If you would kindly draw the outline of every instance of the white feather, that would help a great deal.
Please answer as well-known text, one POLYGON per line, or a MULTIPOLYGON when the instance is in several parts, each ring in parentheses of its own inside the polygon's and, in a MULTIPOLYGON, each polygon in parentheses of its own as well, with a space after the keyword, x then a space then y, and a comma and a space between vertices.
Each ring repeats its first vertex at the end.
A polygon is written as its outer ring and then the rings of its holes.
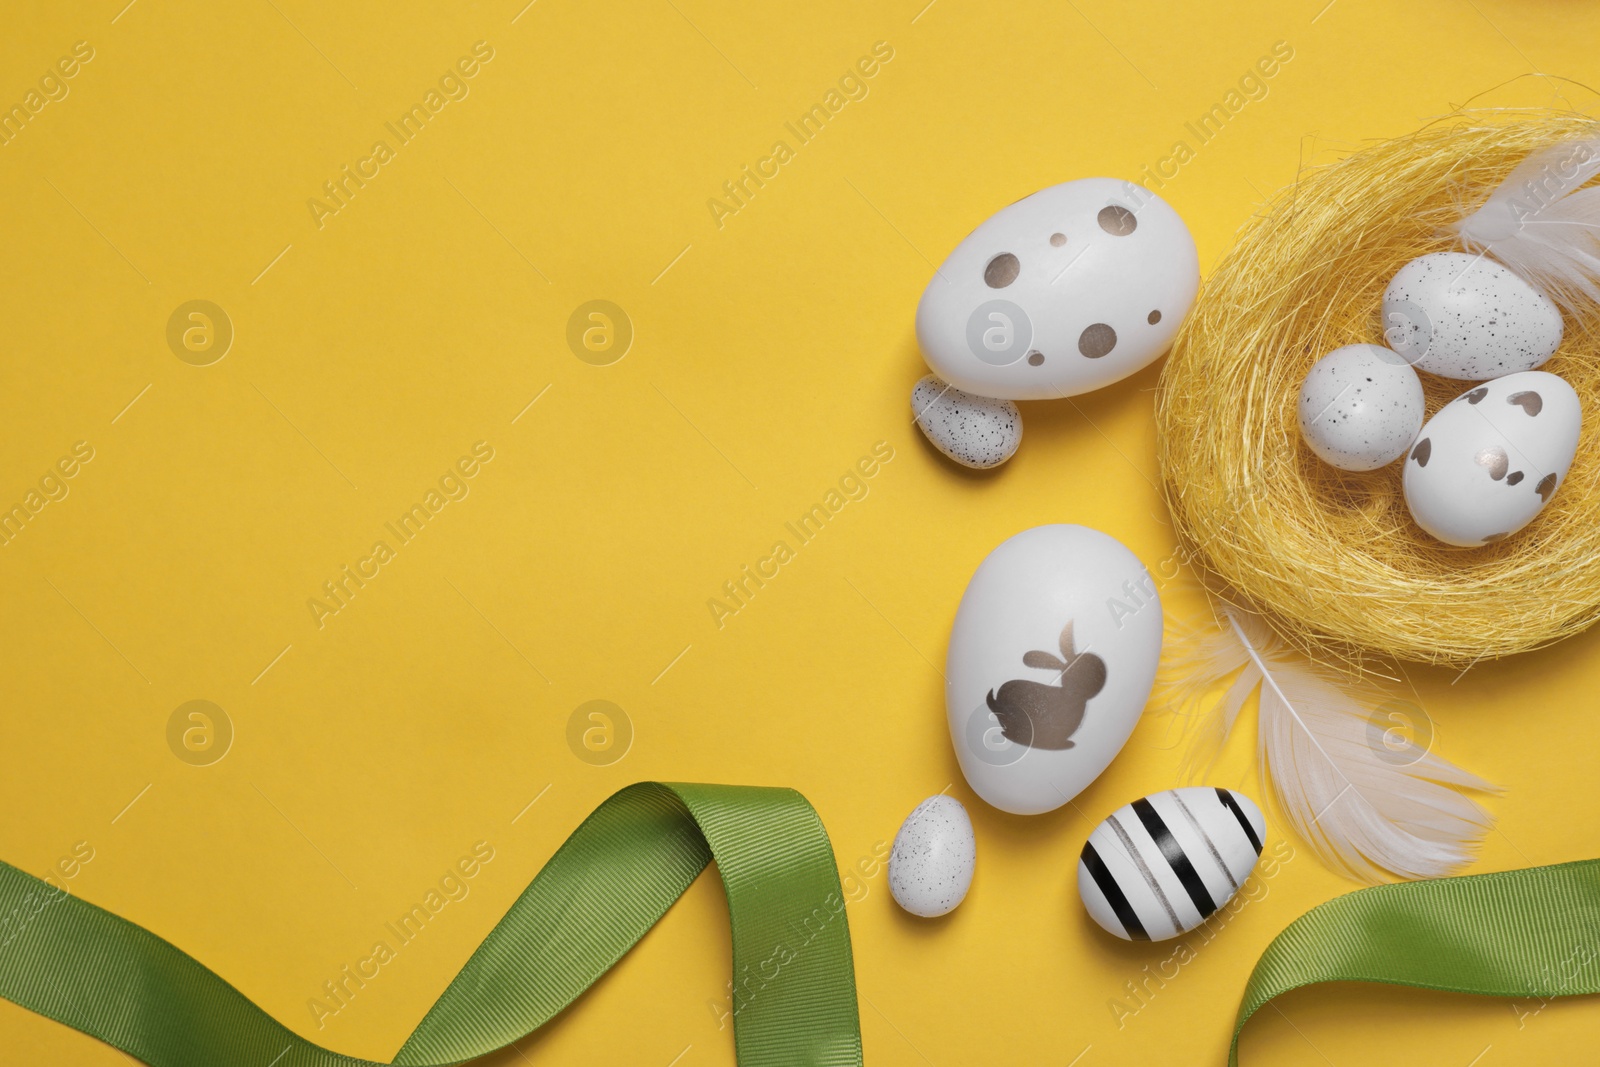
POLYGON ((1367 687, 1348 691, 1332 673, 1310 662, 1284 643, 1259 616, 1231 605, 1223 609, 1216 631, 1179 634, 1169 641, 1164 668, 1174 705, 1180 710, 1203 711, 1205 718, 1187 761, 1191 770, 1208 766, 1252 692, 1259 690, 1260 770, 1292 828, 1331 868, 1361 881, 1445 876, 1468 863, 1493 822, 1491 817, 1454 787, 1497 792, 1493 785, 1419 747, 1396 751, 1382 743, 1388 721, 1382 717, 1383 694, 1367 687), (1208 704, 1208 692, 1236 670, 1238 674, 1223 695, 1208 704))
POLYGON ((1480 208, 1457 224, 1456 231, 1467 250, 1492 256, 1571 311, 1583 300, 1600 302, 1600 187, 1580 188, 1600 171, 1600 138, 1564 142, 1533 154, 1516 167, 1480 208))

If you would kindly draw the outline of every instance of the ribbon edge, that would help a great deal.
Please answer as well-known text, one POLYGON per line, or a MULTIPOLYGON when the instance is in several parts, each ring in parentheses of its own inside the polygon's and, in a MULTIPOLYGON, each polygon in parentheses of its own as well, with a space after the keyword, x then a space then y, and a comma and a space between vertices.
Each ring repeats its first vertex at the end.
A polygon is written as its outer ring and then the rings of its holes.
MULTIPOLYGON (((669 783, 652 780, 641 780, 622 787, 607 796, 575 827, 547 859, 446 984, 388 1062, 380 1067, 442 1067, 421 1061, 412 1062, 406 1059, 406 1049, 423 1035, 429 1021, 456 985, 468 971, 496 933, 513 915, 534 890, 536 884, 553 861, 610 805, 629 793, 665 795, 678 807, 694 833, 699 835, 710 858, 710 843, 687 805, 669 783)), ((548 1018, 503 1044, 474 1053, 468 1060, 500 1052, 533 1034, 569 1010, 623 958, 631 952, 672 909, 691 885, 701 877, 712 862, 709 857, 653 921, 614 955, 567 1003, 548 1018)))
MULTIPOLYGON (((1395 882, 1349 890, 1320 903, 1295 919, 1269 942, 1247 980, 1229 1047, 1228 1067, 1237 1067, 1239 1042, 1245 1025, 1263 1007, 1279 996, 1310 986, 1342 981, 1373 985, 1386 985, 1487 997, 1512 995, 1405 979, 1339 974, 1315 977, 1276 989, 1251 1004, 1251 990, 1269 953, 1299 928, 1312 926, 1314 917, 1323 911, 1356 897, 1381 901, 1395 895, 1415 895, 1420 887, 1444 883, 1527 881, 1534 879, 1542 881, 1583 868, 1600 869, 1600 858, 1587 858, 1552 864, 1430 879, 1395 882)), ((1585 990, 1564 992, 1533 990, 1527 996, 1572 996, 1595 995, 1599 990, 1585 990)))
MULTIPOLYGON (((829 871, 842 911, 848 907, 839 876, 839 859, 824 821, 806 796, 792 787, 746 787, 764 789, 791 794, 808 820, 809 826, 823 846, 829 860, 829 871)), ((859 1007, 860 995, 853 963, 846 976, 852 1019, 853 1052, 856 1062, 861 1062, 864 1056, 864 1043, 861 1030, 859 1007)), ((690 801, 679 792, 680 787, 695 789, 703 787, 703 783, 657 782, 679 798, 699 828, 699 820, 690 801)), ((702 828, 702 833, 712 854, 712 863, 717 863, 719 876, 729 908, 730 925, 734 911, 734 904, 729 886, 716 853, 716 846, 702 828)), ((843 950, 853 962, 854 946, 847 917, 843 927, 843 950)), ((738 1019, 734 1019, 736 1048, 739 1040, 738 1019)))

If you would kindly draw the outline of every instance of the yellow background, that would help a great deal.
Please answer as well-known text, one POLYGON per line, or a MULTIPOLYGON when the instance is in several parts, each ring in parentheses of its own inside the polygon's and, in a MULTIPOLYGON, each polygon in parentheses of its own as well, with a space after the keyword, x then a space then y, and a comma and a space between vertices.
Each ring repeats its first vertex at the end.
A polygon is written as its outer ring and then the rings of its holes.
MULTIPOLYGON (((981 477, 952 467, 920 440, 907 399, 921 373, 911 316, 932 265, 995 209, 1045 185, 1086 175, 1139 176, 1281 39, 1295 56, 1162 191, 1190 223, 1208 269, 1249 214, 1301 165, 1416 126, 1529 70, 1600 79, 1600 13, 1573 2, 987 4, 956 0, 776 5, 682 1, 320 5, 298 0, 13 5, 0 38, 0 101, 9 109, 80 39, 95 56, 1 153, 0 503, 14 504, 80 439, 96 455, 0 554, 6 670, 0 857, 43 876, 81 840, 95 850, 69 888, 173 940, 297 1031, 344 1052, 385 1059, 566 834, 616 787, 651 778, 793 785, 817 806, 854 887, 851 920, 867 1057, 872 1064, 1220 1063, 1249 966, 1274 934, 1309 907, 1349 888, 1302 848, 1175 978, 1119 1023, 1111 1001, 1171 949, 1118 943, 1090 924, 1076 902, 1075 857, 1092 823, 1133 797, 1175 784, 1179 753, 1169 719, 1152 711, 1114 766, 1071 807, 1031 820, 1000 815, 970 796, 947 741, 939 670, 956 601, 983 554, 1020 528, 1066 520, 1114 532, 1155 569, 1174 549, 1156 488, 1151 407, 1156 369, 1076 402, 1025 404, 1026 442, 1010 465, 981 477), (920 923, 897 911, 873 858, 917 801, 948 786, 973 812, 981 859, 969 899, 948 920, 920 923), (306 1004, 479 839, 496 857, 396 960, 319 1030, 306 1004), (478 440, 496 450, 470 487, 320 630, 305 605, 478 440), (854 502, 720 630, 705 605, 881 439, 895 455, 854 502), (307 204, 481 39, 495 50, 469 87, 319 230, 307 204), (592 367, 566 347, 567 316, 593 298, 625 308, 637 335, 620 363, 592 367), (192 698, 221 705, 237 733, 220 763, 186 766, 166 746, 167 717, 192 698), (625 758, 596 768, 568 750, 567 717, 588 699, 615 700, 636 730, 625 758), (236 330, 225 359, 196 368, 167 348, 168 315, 193 298, 220 304, 236 330), (881 40, 895 55, 813 142, 797 147, 783 128, 881 40), (705 203, 783 138, 796 157, 720 230, 705 203)), ((1596 855, 1594 634, 1509 663, 1412 673, 1445 755, 1506 786, 1478 871, 1596 855)), ((1524 1004, 1353 986, 1292 994, 1251 1024, 1245 1063, 1509 1064, 1591 1056, 1600 1021, 1592 1003, 1524 1004)), ((719 1026, 729 947, 721 885, 708 873, 624 962, 564 1017, 491 1063, 732 1064, 731 1030, 719 1026)), ((119 1052, 2 1003, 0 1045, 8 1062, 118 1064, 119 1052)), ((1581 87, 1524 78, 1486 101, 1592 105, 1581 87)), ((1239 736, 1214 781, 1261 796, 1247 737, 1239 736)), ((1181 578, 1163 588, 1174 616, 1197 610, 1181 578)))

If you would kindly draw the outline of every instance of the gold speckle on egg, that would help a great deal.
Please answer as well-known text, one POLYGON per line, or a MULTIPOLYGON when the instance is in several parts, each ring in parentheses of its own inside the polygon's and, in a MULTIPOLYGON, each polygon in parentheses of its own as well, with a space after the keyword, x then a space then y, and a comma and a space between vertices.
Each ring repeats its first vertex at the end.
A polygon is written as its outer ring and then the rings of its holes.
POLYGON ((1120 205, 1113 204, 1102 208, 1097 216, 1097 222, 1104 231, 1114 236, 1129 236, 1137 229, 1137 219, 1133 212, 1120 205))
POLYGON ((1511 395, 1506 399, 1509 404, 1520 406, 1530 416, 1537 416, 1542 409, 1542 399, 1539 393, 1535 391, 1521 391, 1511 395))
POLYGON ((1061 247, 1067 243, 1067 238, 1065 234, 1058 232, 1052 234, 1049 239, 1049 243, 1054 247, 1061 247))
POLYGON ((1499 481, 1506 477, 1508 466, 1508 456, 1504 449, 1498 446, 1489 446, 1480 450, 1474 458, 1475 462, 1486 469, 1493 480, 1499 481))
POLYGON ((993 257, 986 266, 984 273, 985 283, 992 288, 1003 288, 1013 283, 1020 273, 1020 262, 1014 254, 1007 252, 993 257))
POLYGON ((1094 323, 1085 329, 1080 336, 1078 346, 1081 354, 1088 358, 1095 359, 1103 357, 1112 351, 1118 339, 1114 329, 1106 323, 1094 323))

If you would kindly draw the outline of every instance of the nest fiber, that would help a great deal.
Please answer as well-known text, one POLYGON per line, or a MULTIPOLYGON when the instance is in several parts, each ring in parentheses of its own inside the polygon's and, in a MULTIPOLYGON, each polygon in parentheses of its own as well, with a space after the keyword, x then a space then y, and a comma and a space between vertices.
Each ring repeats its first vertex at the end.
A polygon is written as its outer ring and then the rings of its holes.
MULTIPOLYGON (((1385 286, 1406 262, 1425 253, 1456 249, 1447 228, 1472 210, 1528 155, 1563 140, 1597 136, 1595 120, 1567 112, 1465 112, 1404 138, 1378 143, 1336 163, 1306 171, 1243 228, 1236 246, 1211 274, 1163 369, 1157 401, 1158 448, 1167 499, 1177 530, 1211 585, 1261 612, 1284 637, 1316 656, 1361 665, 1372 655, 1459 666, 1534 648, 1578 633, 1600 617, 1600 337, 1593 305, 1566 314, 1563 345, 1542 368, 1566 379, 1582 399, 1584 428, 1567 480, 1534 522, 1504 541, 1476 549, 1457 549, 1433 540, 1413 522, 1403 501, 1401 462, 1373 472, 1343 472, 1321 462, 1301 440, 1295 407, 1304 377, 1318 358, 1345 344, 1385 342, 1379 307, 1385 286)), ((1471 385, 1422 374, 1429 416, 1471 385)))

